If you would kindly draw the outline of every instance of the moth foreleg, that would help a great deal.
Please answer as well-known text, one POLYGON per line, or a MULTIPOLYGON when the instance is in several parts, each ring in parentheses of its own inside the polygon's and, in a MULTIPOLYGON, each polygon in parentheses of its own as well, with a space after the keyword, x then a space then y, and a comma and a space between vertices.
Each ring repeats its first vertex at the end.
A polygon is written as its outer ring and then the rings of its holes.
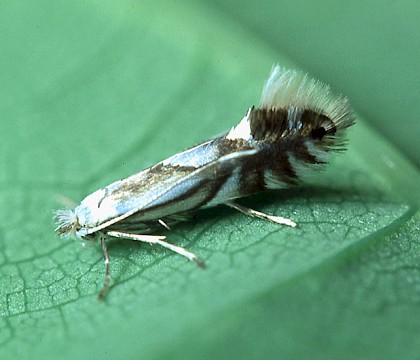
POLYGON ((102 235, 101 238, 101 244, 103 252, 105 263, 106 272, 105 279, 103 286, 98 296, 98 299, 101 300, 104 298, 108 291, 111 280, 110 269, 110 260, 105 241, 106 240, 106 236, 102 235))
POLYGON ((110 231, 106 234, 111 237, 124 238, 144 242, 151 244, 157 244, 172 251, 181 255, 194 262, 201 268, 205 267, 204 263, 194 254, 181 247, 171 244, 162 240, 166 238, 166 236, 144 235, 133 234, 120 232, 116 231, 110 231))
POLYGON ((276 216, 266 214, 238 204, 233 202, 226 202, 224 204, 230 207, 239 211, 248 216, 259 218, 265 220, 266 220, 279 224, 286 225, 291 227, 295 227, 298 225, 292 220, 287 218, 276 216))

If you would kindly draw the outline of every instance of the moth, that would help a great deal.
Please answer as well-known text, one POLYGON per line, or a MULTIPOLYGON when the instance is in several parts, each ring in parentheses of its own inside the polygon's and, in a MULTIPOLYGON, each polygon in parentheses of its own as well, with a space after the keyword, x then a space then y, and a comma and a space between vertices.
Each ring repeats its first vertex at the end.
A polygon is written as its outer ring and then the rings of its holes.
POLYGON ((309 172, 314 171, 327 163, 333 153, 343 150, 345 143, 345 130, 353 124, 355 119, 347 99, 341 95, 334 95, 328 86, 298 71, 285 69, 276 64, 272 70, 263 88, 259 106, 249 108, 242 120, 228 132, 172 156, 150 167, 124 179, 117 181, 88 195, 74 210, 68 209, 55 211, 56 233, 63 237, 71 236, 83 241, 100 240, 105 261, 105 279, 99 298, 104 298, 110 285, 110 260, 105 241, 110 238, 128 239, 159 245, 181 255, 203 267, 203 262, 194 254, 183 248, 165 241, 165 236, 150 234, 164 228, 169 229, 175 223, 189 219, 200 209, 223 204, 233 208, 247 215, 294 227, 296 223, 290 219, 266 214, 238 204, 233 200, 266 190, 279 189, 298 184, 309 172))

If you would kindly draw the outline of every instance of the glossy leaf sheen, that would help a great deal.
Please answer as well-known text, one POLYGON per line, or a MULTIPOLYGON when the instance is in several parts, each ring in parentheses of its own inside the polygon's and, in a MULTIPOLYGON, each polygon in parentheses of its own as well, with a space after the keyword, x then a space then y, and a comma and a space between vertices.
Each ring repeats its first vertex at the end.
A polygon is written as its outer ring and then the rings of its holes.
POLYGON ((100 246, 84 249, 75 242, 58 239, 53 233, 52 210, 61 207, 63 197, 77 201, 103 185, 131 174, 193 144, 227 130, 241 119, 250 105, 258 103, 261 87, 273 63, 297 67, 241 28, 224 20, 207 7, 156 2, 149 4, 127 2, 77 1, 63 3, 54 1, 2 2, 0 16, 6 30, 0 33, 3 49, 0 61, 1 74, 0 141, 0 218, 0 358, 12 356, 54 358, 59 354, 67 358, 93 357, 104 358, 194 358, 269 358, 281 353, 286 358, 363 357, 367 355, 396 356, 402 352, 410 359, 419 347, 420 257, 418 198, 419 173, 387 142, 370 129, 361 117, 350 133, 349 151, 338 156, 326 170, 311 178, 305 187, 251 197, 242 203, 266 212, 293 218, 301 227, 291 229, 251 219, 221 206, 201 212, 193 221, 177 226, 167 234, 170 242, 186 247, 204 259, 208 267, 205 271, 164 250, 132 242, 114 240, 109 242, 114 286, 104 302, 96 301, 105 274, 100 246))

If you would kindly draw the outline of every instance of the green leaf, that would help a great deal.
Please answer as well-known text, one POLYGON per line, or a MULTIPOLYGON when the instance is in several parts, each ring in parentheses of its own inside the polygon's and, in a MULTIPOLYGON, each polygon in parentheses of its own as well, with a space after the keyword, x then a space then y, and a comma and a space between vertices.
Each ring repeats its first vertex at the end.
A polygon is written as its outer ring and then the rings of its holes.
POLYGON ((60 1, 4 2, 0 5, 2 55, 0 59, 1 102, 0 107, 1 158, 0 187, 0 358, 10 358, 156 358, 272 358, 281 353, 283 358, 384 358, 415 358, 419 346, 420 258, 419 172, 388 142, 371 129, 361 117, 350 133, 349 149, 303 187, 249 198, 243 203, 265 212, 293 218, 301 228, 291 229, 252 219, 223 206, 203 211, 194 220, 175 227, 168 235, 170 241, 189 249, 204 259, 208 267, 204 272, 177 255, 134 242, 115 240, 109 242, 113 287, 103 303, 96 299, 104 279, 104 266, 100 246, 83 248, 73 241, 60 240, 53 232, 52 210, 62 207, 63 198, 76 201, 114 180, 129 175, 195 143, 222 132, 237 123, 250 105, 257 103, 263 83, 273 63, 296 67, 290 60, 220 12, 202 4, 95 1, 60 1))

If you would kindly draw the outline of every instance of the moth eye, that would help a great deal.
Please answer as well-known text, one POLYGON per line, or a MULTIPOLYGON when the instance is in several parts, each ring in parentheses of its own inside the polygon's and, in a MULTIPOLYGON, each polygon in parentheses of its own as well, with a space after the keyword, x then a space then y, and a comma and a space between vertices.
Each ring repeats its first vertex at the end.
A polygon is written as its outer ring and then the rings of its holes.
POLYGON ((311 135, 313 139, 322 139, 326 133, 326 131, 324 127, 319 127, 317 128, 316 128, 311 131, 311 135))

